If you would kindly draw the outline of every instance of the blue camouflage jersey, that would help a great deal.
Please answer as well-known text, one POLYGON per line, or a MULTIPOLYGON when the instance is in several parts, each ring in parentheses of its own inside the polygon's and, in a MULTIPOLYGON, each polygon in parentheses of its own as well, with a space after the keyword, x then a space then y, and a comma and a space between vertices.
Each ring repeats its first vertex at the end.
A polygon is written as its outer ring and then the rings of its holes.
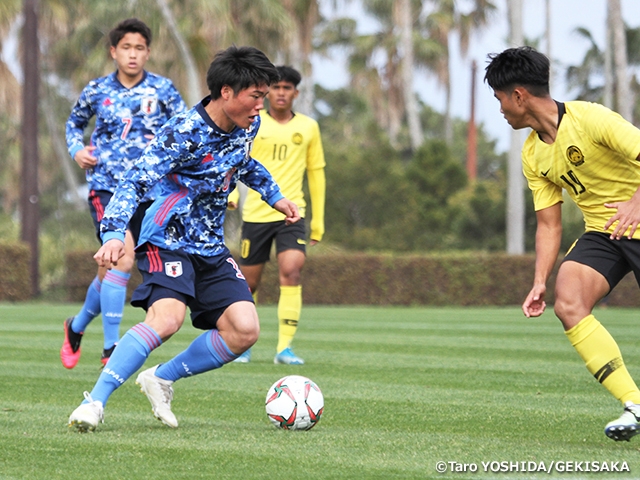
POLYGON ((207 96, 200 104, 186 112, 170 119, 159 131, 140 157, 124 175, 107 208, 101 223, 101 232, 103 243, 113 238, 123 240, 128 222, 145 193, 155 186, 156 199, 146 212, 142 225, 138 245, 148 242, 161 248, 177 250, 208 257, 219 255, 227 251, 224 241, 224 220, 227 207, 228 195, 239 181, 260 193, 262 199, 272 206, 283 197, 278 186, 264 167, 250 156, 251 147, 260 124, 259 116, 247 130, 236 128, 230 132, 224 132, 213 122, 204 109, 211 99, 207 96))
POLYGON ((147 144, 161 126, 171 117, 186 110, 186 106, 170 79, 143 70, 143 77, 139 83, 130 89, 123 86, 117 78, 117 72, 91 81, 83 90, 70 115, 66 125, 66 138, 69 153, 73 159, 76 153, 84 147, 84 131, 92 117, 96 116, 95 128, 91 136, 91 145, 96 147, 93 154, 98 160, 97 165, 91 169, 86 170, 86 178, 90 190, 101 190, 113 192, 122 174, 142 153, 147 144))

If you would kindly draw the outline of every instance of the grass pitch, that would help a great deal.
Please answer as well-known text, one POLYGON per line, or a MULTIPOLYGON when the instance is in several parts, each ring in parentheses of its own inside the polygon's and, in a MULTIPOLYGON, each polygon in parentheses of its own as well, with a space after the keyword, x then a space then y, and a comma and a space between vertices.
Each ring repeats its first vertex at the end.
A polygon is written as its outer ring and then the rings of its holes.
MULTIPOLYGON (((538 478, 640 478, 640 437, 619 444, 605 437, 602 427, 622 412, 620 405, 592 378, 562 332, 561 326, 550 311, 538 319, 525 320, 518 308, 446 308, 304 307, 294 350, 308 362, 303 366, 273 365, 277 334, 276 307, 259 306, 263 331, 250 364, 230 364, 221 369, 175 383, 173 409, 181 425, 171 430, 153 417, 148 401, 130 378, 108 401, 104 423, 93 433, 79 434, 66 428, 68 416, 82 399, 82 391, 91 389, 99 373, 102 333, 100 318, 90 325, 83 340, 83 355, 76 369, 64 370, 58 358, 64 318, 77 312, 79 305, 29 304, 0 304, 0 479, 250 479, 283 478, 323 479, 538 478), (326 411, 316 428, 306 432, 286 432, 271 427, 264 410, 265 393, 276 379, 292 373, 308 376, 322 388, 326 411), (586 473, 587 461, 628 467, 623 473, 586 473), (532 467, 553 462, 565 471, 535 472, 532 467), (447 472, 437 473, 438 462, 446 462, 447 472), (580 461, 583 472, 570 472, 580 461)), ((638 310, 608 308, 595 314, 617 339, 631 374, 640 379, 640 326, 638 310)), ((143 369, 164 361, 184 349, 199 332, 187 321, 180 332, 153 353, 143 369)), ((143 311, 127 307, 121 331, 143 320, 143 311)))

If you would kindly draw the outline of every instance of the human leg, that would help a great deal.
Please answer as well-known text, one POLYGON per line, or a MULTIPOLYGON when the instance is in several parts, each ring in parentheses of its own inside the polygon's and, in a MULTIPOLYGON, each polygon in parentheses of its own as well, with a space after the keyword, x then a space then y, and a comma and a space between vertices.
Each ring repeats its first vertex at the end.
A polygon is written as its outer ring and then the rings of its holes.
POLYGON ((85 301, 80 311, 73 317, 68 318, 64 323, 65 335, 60 352, 61 361, 65 368, 71 369, 76 366, 81 355, 81 342, 82 336, 87 326, 101 311, 100 303, 102 282, 106 269, 99 267, 98 272, 88 289, 86 294, 85 301))
POLYGON ((93 430, 98 424, 89 429, 82 418, 86 410, 85 403, 98 404, 100 408, 104 408, 109 397, 119 387, 142 366, 152 351, 173 335, 183 323, 186 310, 185 303, 173 298, 164 298, 154 302, 149 308, 144 322, 136 325, 126 332, 119 342, 107 364, 101 373, 89 396, 70 416, 69 425, 75 427, 80 431, 93 430))
POLYGON ((640 425, 640 407, 636 407, 640 402, 640 391, 627 369, 616 341, 592 313, 593 308, 609 291, 609 283, 602 275, 590 267, 576 262, 569 261, 563 263, 558 274, 556 285, 556 295, 555 312, 564 325, 566 336, 584 361, 588 371, 617 399, 624 405, 625 411, 622 416, 605 427, 605 434, 616 440, 627 440, 636 434, 640 425))
POLYGON ((305 362, 294 354, 291 348, 291 344, 296 333, 301 314, 302 304, 302 297, 301 274, 306 256, 303 247, 285 249, 278 252, 277 257, 278 261, 280 293, 277 312, 278 320, 278 340, 274 362, 297 365, 305 362))
POLYGON ((227 363, 231 362, 238 358, 240 353, 249 349, 257 340, 259 333, 259 323, 254 304, 248 301, 241 301, 232 304, 226 308, 218 320, 214 322, 217 328, 206 331, 195 339, 185 350, 167 362, 144 371, 139 374, 136 381, 151 403, 154 414, 157 418, 167 425, 174 428, 178 426, 178 422, 171 409, 171 403, 173 396, 172 384, 177 380, 220 368, 227 363))
POLYGON ((192 342, 187 349, 159 367, 157 375, 162 378, 173 381, 222 367, 223 365, 232 361, 254 344, 259 334, 259 323, 254 303, 244 301, 235 303, 226 308, 224 312, 217 321, 217 328, 205 331, 192 342))
MULTIPOLYGON (((254 304, 258 304, 258 290, 265 265, 269 259, 275 231, 273 223, 253 223, 245 222, 242 226, 241 255, 240 254, 239 264, 241 271, 249 287, 253 298, 254 304)), ((234 361, 238 363, 249 363, 251 359, 251 349, 247 349, 234 361)))
POLYGON ((130 277, 130 273, 135 261, 134 241, 130 231, 127 231, 125 238, 125 254, 112 269, 107 271, 102 282, 102 289, 100 297, 102 316, 104 340, 103 343, 103 355, 102 361, 105 365, 110 357, 104 353, 111 351, 120 338, 119 329, 123 314, 127 290, 127 284, 130 277))
POLYGON ((592 314, 593 307, 609 292, 609 284, 602 275, 590 267, 571 261, 563 263, 558 274, 556 285, 556 293, 555 312, 564 325, 566 335, 585 363, 588 370, 612 395, 623 403, 630 401, 640 404, 640 392, 625 366, 617 343, 602 324, 592 314))

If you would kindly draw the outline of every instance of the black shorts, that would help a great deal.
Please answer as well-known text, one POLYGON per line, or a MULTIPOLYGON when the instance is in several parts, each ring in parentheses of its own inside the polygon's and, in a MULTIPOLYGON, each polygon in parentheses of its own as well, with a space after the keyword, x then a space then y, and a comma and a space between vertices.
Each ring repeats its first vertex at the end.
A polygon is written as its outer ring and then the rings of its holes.
MULTIPOLYGON (((100 223, 104 215, 104 212, 113 194, 112 192, 106 191, 100 191, 90 190, 88 201, 96 233, 98 239, 101 243, 100 228, 100 223)), ((152 201, 141 202, 129 222, 128 229, 132 234, 135 244, 137 244, 141 228, 142 221, 146 212, 152 201)))
POLYGON ((146 242, 136 250, 137 265, 142 275, 143 281, 133 294, 131 304, 146 310, 157 300, 165 298, 175 298, 189 306, 194 327, 205 330, 216 328, 216 322, 228 306, 239 301, 253 302, 251 292, 241 271, 229 252, 215 257, 205 257, 180 251, 166 250, 146 242))
POLYGON ((594 232, 585 232, 573 245, 562 261, 572 261, 589 266, 604 276, 612 290, 629 272, 633 271, 637 281, 640 286, 640 240, 623 238, 619 240, 611 240, 608 233, 594 232))
POLYGON ((242 226, 242 232, 240 258, 239 263, 242 265, 255 265, 264 263, 269 260, 271 248, 274 240, 276 245, 276 254, 286 250, 299 250, 306 254, 306 231, 304 217, 299 221, 290 225, 286 225, 285 221, 262 223, 257 223, 245 222, 242 226))

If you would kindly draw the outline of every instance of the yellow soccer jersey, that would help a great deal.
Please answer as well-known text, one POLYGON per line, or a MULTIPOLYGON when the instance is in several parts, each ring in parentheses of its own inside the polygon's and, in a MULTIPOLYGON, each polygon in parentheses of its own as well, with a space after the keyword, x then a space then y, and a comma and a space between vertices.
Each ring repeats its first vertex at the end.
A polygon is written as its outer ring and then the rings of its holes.
MULTIPOLYGON (((599 104, 580 101, 565 102, 566 113, 562 117, 554 144, 547 144, 539 139, 537 132, 533 131, 525 141, 522 151, 523 171, 533 195, 535 211, 544 209, 562 201, 562 187, 566 190, 583 213, 586 230, 603 232, 605 223, 615 214, 615 209, 605 208, 605 203, 629 200, 640 185, 640 163, 635 159, 640 153, 640 130, 625 120, 618 114, 599 104)), ((635 233, 634 238, 640 239, 640 229, 635 233)))
MULTIPOLYGON (((321 240, 324 230, 324 213, 325 193, 324 172, 325 162, 319 127, 317 122, 308 116, 298 113, 286 124, 276 122, 266 111, 261 113, 261 124, 253 145, 251 156, 263 164, 271 174, 285 197, 295 203, 299 208, 301 216, 305 217, 306 204, 303 192, 304 173, 307 172, 312 210, 311 231, 311 239, 321 240)), ((285 215, 273 209, 261 199, 258 193, 250 189, 243 205, 242 217, 244 222, 264 223, 283 220, 285 215)))

